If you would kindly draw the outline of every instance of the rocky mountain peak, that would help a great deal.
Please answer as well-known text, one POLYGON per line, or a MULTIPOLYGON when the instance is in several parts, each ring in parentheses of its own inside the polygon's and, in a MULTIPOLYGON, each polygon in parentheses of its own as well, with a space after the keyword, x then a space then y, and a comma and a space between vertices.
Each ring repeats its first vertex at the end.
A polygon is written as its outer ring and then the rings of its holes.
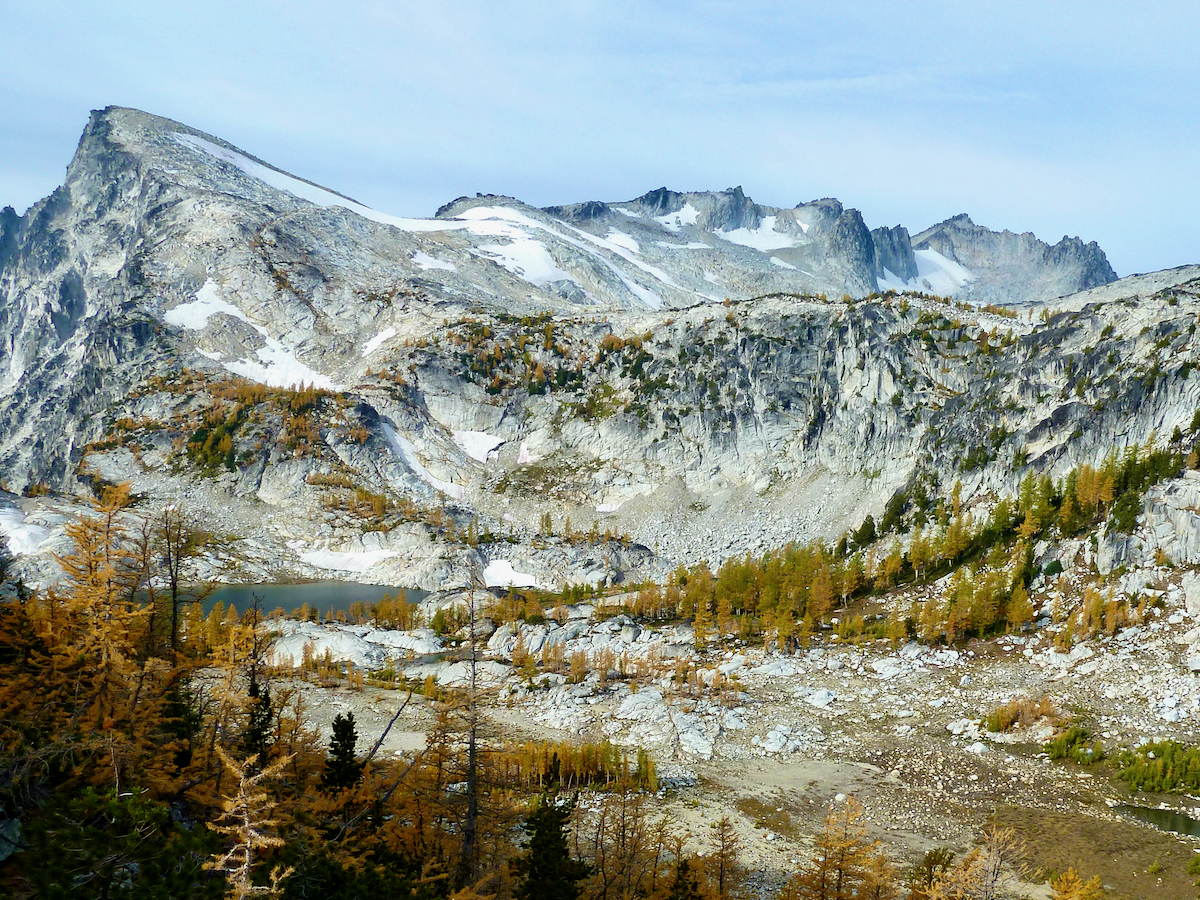
POLYGON ((1069 294, 1115 281, 1117 277, 1100 248, 1093 242, 1086 244, 1079 239, 1066 237, 1052 246, 1028 232, 1017 234, 1007 230, 996 232, 976 224, 965 214, 959 214, 929 228, 912 238, 911 243, 914 251, 930 251, 965 268, 971 276, 956 293, 966 299, 988 302, 1035 302, 1069 294), (1020 296, 1014 298, 1009 291, 1014 284, 1020 284, 1020 296))

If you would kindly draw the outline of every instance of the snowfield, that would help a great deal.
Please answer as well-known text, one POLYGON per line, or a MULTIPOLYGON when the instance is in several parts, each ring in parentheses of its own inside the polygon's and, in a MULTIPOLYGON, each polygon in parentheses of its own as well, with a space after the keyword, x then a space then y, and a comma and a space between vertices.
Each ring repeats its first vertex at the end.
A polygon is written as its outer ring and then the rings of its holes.
POLYGON ((385 342, 389 340, 397 334, 396 329, 392 327, 388 327, 369 340, 364 345, 360 355, 365 357, 371 354, 385 342))
POLYGON ((297 357, 294 348, 289 348, 271 335, 265 327, 249 319, 243 311, 220 296, 220 286, 210 278, 196 293, 196 300, 179 305, 164 314, 163 319, 168 324, 190 330, 202 330, 206 328, 211 317, 219 313, 229 315, 250 325, 263 338, 264 346, 255 351, 259 361, 248 359, 233 361, 223 361, 220 354, 201 351, 208 358, 219 361, 226 370, 255 382, 278 388, 298 388, 308 386, 330 390, 342 390, 346 386, 335 384, 330 377, 302 363, 297 357))
POLYGON ((484 432, 470 431, 454 431, 452 434, 454 442, 470 456, 480 462, 484 463, 488 461, 489 455, 506 442, 505 439, 484 432))
POLYGON ((209 155, 234 166, 246 174, 272 187, 319 206, 344 208, 369 220, 414 232, 450 230, 465 227, 462 223, 451 221, 402 218, 379 212, 338 194, 251 159, 237 152, 191 134, 176 133, 172 136, 178 143, 209 155))
POLYGON ((727 241, 761 251, 767 251, 798 246, 801 242, 794 237, 776 231, 777 216, 764 216, 757 229, 740 228, 726 231, 718 230, 713 233, 727 241))
POLYGON ((974 274, 960 264, 951 260, 932 249, 914 250, 914 257, 918 271, 917 277, 907 282, 885 268, 885 278, 877 279, 880 290, 917 291, 947 296, 953 295, 974 278, 974 274))
POLYGON ((301 551, 299 555, 302 561, 315 567, 328 570, 358 573, 364 573, 385 560, 397 555, 396 551, 383 549, 366 551, 335 551, 333 550, 313 550, 301 551))
POLYGON ((485 584, 489 587, 538 587, 537 581, 534 576, 516 571, 510 561, 501 559, 490 561, 485 568, 483 574, 485 584))
POLYGON ((218 313, 223 313, 253 325, 241 309, 220 298, 218 284, 211 279, 207 279, 196 295, 196 300, 181 304, 165 313, 162 319, 168 324, 191 330, 200 330, 206 327, 210 317, 218 313))

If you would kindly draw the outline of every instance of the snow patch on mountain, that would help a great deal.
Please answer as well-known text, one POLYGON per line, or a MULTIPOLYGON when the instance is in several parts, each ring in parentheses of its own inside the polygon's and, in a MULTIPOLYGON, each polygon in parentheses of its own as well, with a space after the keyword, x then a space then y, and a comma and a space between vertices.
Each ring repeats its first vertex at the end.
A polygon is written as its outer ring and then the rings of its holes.
POLYGON ((175 132, 173 137, 178 143, 209 155, 234 166, 246 174, 272 187, 319 206, 345 208, 367 219, 409 231, 440 231, 466 227, 462 224, 451 221, 402 218, 379 212, 333 192, 297 178, 253 160, 241 154, 194 135, 175 132))
POLYGON ((606 238, 609 243, 613 244, 626 249, 634 253, 640 253, 640 246, 636 239, 625 233, 614 229, 610 229, 606 238))
POLYGON ((541 455, 534 454, 529 448, 525 441, 520 444, 517 462, 518 465, 531 465, 545 458, 541 455))
POLYGON ((766 252, 772 250, 797 246, 799 242, 794 237, 776 231, 777 216, 764 216, 758 228, 750 229, 743 227, 726 231, 720 230, 714 231, 715 235, 729 242, 766 252))
POLYGON ((266 335, 265 330, 258 326, 253 326, 263 334, 266 345, 255 352, 261 362, 245 359, 233 362, 222 362, 222 366, 231 372, 256 382, 273 387, 286 388, 299 388, 307 386, 334 391, 345 390, 345 385, 335 384, 330 377, 311 368, 300 361, 293 350, 286 347, 276 339, 266 335))
POLYGON ((650 308, 659 309, 663 307, 663 300, 659 295, 637 283, 626 273, 589 247, 589 243, 604 247, 669 286, 678 288, 677 284, 664 272, 635 258, 627 248, 577 229, 572 228, 584 241, 570 236, 522 213, 506 207, 474 207, 461 213, 460 218, 468 221, 468 227, 474 234, 507 236, 513 245, 487 245, 476 249, 499 254, 501 265, 505 265, 503 259, 511 260, 514 267, 506 266, 524 278, 540 286, 563 278, 549 277, 539 284, 533 277, 545 277, 549 271, 538 269, 539 264, 551 266, 564 277, 578 284, 576 277, 557 268, 544 244, 530 237, 527 229, 538 229, 584 252, 613 273, 632 294, 650 308), (513 249, 514 244, 530 241, 534 245, 513 249), (545 250, 545 258, 538 255, 537 246, 545 250))
POLYGON ((970 270, 933 249, 913 250, 918 272, 917 278, 906 281, 884 267, 884 277, 877 279, 880 290, 894 289, 899 291, 912 290, 946 296, 951 296, 976 277, 970 270))
POLYGON ((420 461, 416 454, 414 446, 404 437, 398 434, 391 425, 384 424, 383 429, 394 450, 417 477, 435 489, 454 499, 461 500, 466 495, 463 487, 437 478, 430 473, 420 461))
POLYGON ((0 509, 0 533, 7 542, 10 552, 14 555, 23 555, 35 553, 50 537, 50 531, 45 527, 28 523, 20 510, 10 508, 0 509))
POLYGON ((542 287, 553 282, 568 281, 578 284, 577 279, 570 273, 558 267, 545 244, 530 237, 513 237, 510 244, 504 245, 494 244, 482 245, 475 249, 479 255, 487 257, 535 286, 542 287))
POLYGON ((483 571, 484 582, 487 587, 539 587, 537 579, 531 575, 517 571, 509 560, 498 559, 490 561, 483 571))
POLYGON ((196 294, 196 300, 181 304, 170 310, 162 318, 167 324, 191 330, 200 330, 206 327, 209 318, 218 313, 223 313, 249 323, 248 318, 240 309, 220 297, 218 285, 209 278, 196 294))
POLYGON ((689 201, 680 211, 653 218, 665 228, 672 231, 677 231, 684 226, 695 225, 698 219, 699 211, 689 201))
POLYGON ((455 443, 470 456, 480 462, 486 463, 489 455, 505 442, 505 439, 484 432, 472 431, 454 431, 452 436, 455 443))
POLYGON ((379 549, 380 550, 357 551, 308 550, 298 553, 302 561, 317 568, 328 570, 360 573, 364 573, 383 561, 397 555, 395 550, 379 549))
POLYGON ((369 355, 385 342, 397 334, 396 328, 388 327, 374 337, 367 341, 360 354, 364 357, 369 355))
POLYGON ((969 270, 932 249, 914 250, 914 255, 918 270, 918 279, 926 281, 937 295, 949 295, 975 277, 969 270))
POLYGON ((412 256, 412 260, 417 266, 423 270, 427 270, 434 269, 454 272, 458 270, 454 264, 440 260, 421 251, 415 251, 412 256))
MULTIPOLYGON (((209 278, 196 294, 196 300, 179 305, 166 313, 163 318, 169 324, 189 330, 203 330, 213 314, 224 313, 247 323, 262 336, 265 345, 255 351, 259 361, 248 359, 221 363, 227 370, 250 380, 273 387, 294 388, 307 385, 328 390, 342 390, 344 386, 336 385, 330 377, 304 364, 296 357, 294 348, 287 347, 270 335, 266 328, 250 320, 242 310, 220 297, 218 284, 209 278)), ((222 356, 218 353, 200 351, 207 358, 219 360, 222 356)))

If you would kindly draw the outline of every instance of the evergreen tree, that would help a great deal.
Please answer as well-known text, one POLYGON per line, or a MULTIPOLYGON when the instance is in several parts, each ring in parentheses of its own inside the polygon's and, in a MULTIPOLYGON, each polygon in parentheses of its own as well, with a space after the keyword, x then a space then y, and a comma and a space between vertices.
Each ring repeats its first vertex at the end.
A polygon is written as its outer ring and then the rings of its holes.
POLYGON ((583 861, 571 858, 568 843, 567 830, 575 803, 560 801, 552 788, 542 795, 537 806, 529 815, 521 827, 530 838, 525 853, 513 860, 511 866, 513 873, 521 879, 514 892, 515 900, 577 900, 581 893, 580 882, 590 874, 590 867, 583 861))
POLYGON ((246 728, 242 735, 241 748, 247 756, 255 756, 260 764, 265 764, 271 745, 271 730, 273 719, 273 710, 269 687, 260 686, 256 672, 252 670, 248 690, 248 719, 246 728))
POLYGON ((678 861, 676 869, 667 900, 701 900, 702 896, 696 874, 692 870, 688 859, 681 856, 678 861))
POLYGON ((859 529, 854 532, 852 536, 855 543, 859 548, 865 548, 876 540, 877 535, 875 522, 872 516, 868 514, 859 529))
POLYGON ((329 747, 329 752, 321 785, 328 790, 337 791, 357 785, 362 777, 362 767, 355 757, 357 738, 353 714, 348 712, 346 715, 338 714, 332 724, 332 736, 329 747))

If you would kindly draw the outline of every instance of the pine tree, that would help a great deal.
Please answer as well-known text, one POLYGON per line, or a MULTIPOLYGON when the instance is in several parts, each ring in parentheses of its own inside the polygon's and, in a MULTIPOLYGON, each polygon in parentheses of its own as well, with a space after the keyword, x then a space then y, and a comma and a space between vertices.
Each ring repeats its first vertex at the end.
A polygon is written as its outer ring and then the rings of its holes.
POLYGON ((262 761, 266 760, 272 741, 273 710, 269 687, 260 685, 256 671, 252 670, 248 690, 248 717, 247 724, 242 736, 241 748, 247 756, 253 756, 262 761))
POLYGON ((848 561, 839 580, 839 588, 843 607, 847 607, 849 598, 859 589, 863 582, 864 574, 861 554, 855 553, 848 561))
POLYGON ((521 879, 514 892, 515 900, 578 900, 581 893, 580 882, 590 874, 590 867, 582 861, 572 858, 569 851, 567 831, 575 803, 561 801, 554 790, 549 790, 541 796, 536 807, 521 826, 530 839, 525 852, 511 862, 512 872, 521 879))
POLYGON ((710 637, 712 618, 707 597, 698 596, 696 601, 695 616, 693 623, 694 633, 694 644, 697 649, 703 649, 707 644, 710 637))
POLYGON ((696 874, 692 869, 690 862, 686 857, 680 856, 678 860, 674 877, 666 900, 702 900, 702 895, 696 874))
POLYGON ((357 785, 362 780, 362 765, 355 759, 355 751, 358 737, 355 726, 353 713, 335 715, 332 725, 332 735, 324 774, 322 780, 322 787, 331 791, 337 791, 357 785))
POLYGON ((823 563, 815 574, 809 592, 808 611, 815 621, 821 621, 832 607, 834 593, 831 572, 823 563))
POLYGON ((1022 630, 1025 624, 1032 620, 1034 613, 1033 607, 1024 585, 1018 583, 1012 594, 1011 600, 1008 605, 1007 616, 1010 631, 1018 633, 1022 630))
POLYGON ((717 630, 719 638, 724 638, 732 635, 735 629, 735 623, 732 605, 730 597, 726 594, 722 594, 718 602, 717 609, 717 630))

